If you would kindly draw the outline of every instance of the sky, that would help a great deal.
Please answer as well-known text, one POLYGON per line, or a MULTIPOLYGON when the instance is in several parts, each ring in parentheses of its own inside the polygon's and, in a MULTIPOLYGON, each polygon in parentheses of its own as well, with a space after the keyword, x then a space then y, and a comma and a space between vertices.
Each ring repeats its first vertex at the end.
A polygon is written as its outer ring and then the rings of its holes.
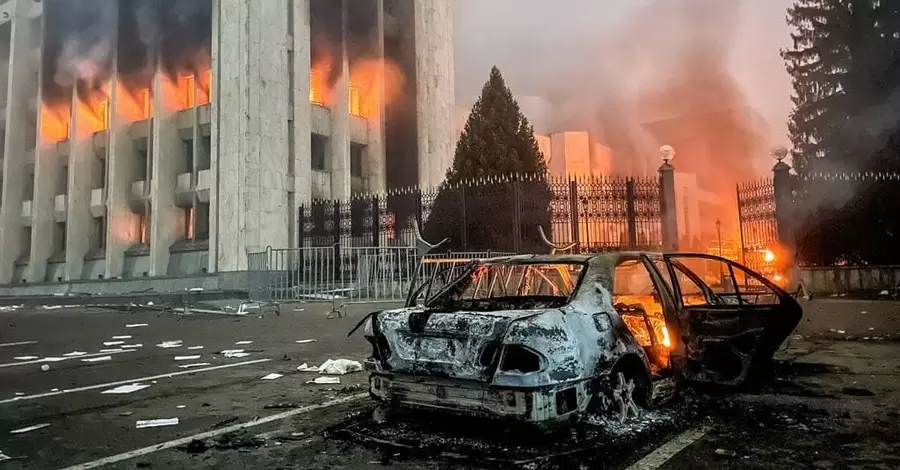
MULTIPOLYGON (((599 61, 604 62, 600 49, 619 47, 610 38, 634 24, 665 24, 665 18, 654 18, 649 22, 634 17, 647 14, 648 6, 656 2, 694 1, 690 0, 453 0, 455 5, 455 29, 457 105, 471 106, 487 77, 491 66, 498 65, 515 95, 546 95, 556 86, 567 81, 599 61)), ((725 28, 733 35, 725 40, 729 45, 728 62, 730 71, 737 80, 749 105, 756 109, 768 123, 773 143, 788 144, 787 122, 791 108, 791 82, 778 51, 789 46, 791 29, 786 23, 786 11, 793 0, 714 0, 738 5, 739 13, 736 23, 725 28)), ((665 41, 677 41, 677 32, 658 34, 665 41)), ((649 73, 666 73, 664 66, 649 73)))

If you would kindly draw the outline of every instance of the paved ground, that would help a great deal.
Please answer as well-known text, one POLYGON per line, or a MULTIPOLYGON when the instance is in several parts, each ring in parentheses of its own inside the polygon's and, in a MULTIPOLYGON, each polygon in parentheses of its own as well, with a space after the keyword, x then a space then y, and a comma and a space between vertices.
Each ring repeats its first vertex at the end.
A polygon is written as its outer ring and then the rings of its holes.
POLYGON ((389 467, 399 469, 496 467, 500 463, 489 459, 533 461, 517 465, 533 468, 624 468, 702 469, 735 468, 899 468, 897 412, 900 406, 900 303, 819 299, 806 305, 807 318, 783 356, 777 379, 762 395, 718 396, 689 396, 624 429, 537 439, 500 437, 495 431, 473 423, 420 420, 385 428, 370 425, 363 373, 344 376, 340 385, 305 384, 318 375, 296 371, 301 362, 317 365, 329 358, 365 359, 368 349, 360 336, 345 337, 362 316, 379 306, 349 306, 347 318, 325 319, 331 305, 304 304, 283 308, 280 315, 238 317, 218 315, 179 316, 149 312, 127 313, 83 308, 0 312, 0 452, 13 460, 0 461, 0 469, 122 468, 191 469, 316 469, 389 467), (180 418, 176 426, 136 430, 136 420, 180 418), (122 396, 100 393, 131 382, 151 386, 122 396), (110 353, 111 360, 91 363, 82 360, 106 356, 101 350, 141 344, 129 352, 110 353), (228 359, 217 351, 242 348, 249 356, 228 359), (15 435, 9 432, 44 423, 50 426, 15 435), (181 348, 160 348, 158 343, 181 340, 181 348), (201 355, 197 360, 174 361, 182 355, 201 355), (285 375, 275 380, 261 380, 271 372, 285 375), (368 435, 363 442, 346 430, 368 435), (209 362, 188 370, 178 366, 209 362), (44 363, 48 356, 67 360, 44 363), (72 352, 85 352, 85 356, 67 357, 72 352), (39 360, 16 359, 35 355, 39 360), (148 326, 126 328, 142 322, 148 326))

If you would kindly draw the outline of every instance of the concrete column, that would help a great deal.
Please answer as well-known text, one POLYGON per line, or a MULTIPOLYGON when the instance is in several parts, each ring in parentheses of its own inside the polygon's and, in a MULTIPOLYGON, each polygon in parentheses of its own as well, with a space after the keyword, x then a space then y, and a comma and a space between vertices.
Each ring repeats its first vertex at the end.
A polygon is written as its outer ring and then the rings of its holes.
POLYGON ((26 164, 31 159, 28 154, 34 151, 28 137, 37 121, 30 110, 30 102, 38 93, 34 69, 31 65, 32 47, 30 40, 32 32, 29 14, 32 4, 32 0, 12 0, 10 10, 12 16, 11 26, 8 84, 7 90, 6 127, 4 146, 2 197, 2 207, 0 207, 0 284, 11 283, 16 259, 20 257, 23 244, 23 227, 21 219, 26 164))
MULTIPOLYGON (((107 202, 107 227, 106 278, 119 278, 123 276, 125 253, 127 249, 140 240, 140 219, 131 209, 130 202, 132 184, 136 176, 136 155, 132 137, 129 131, 133 122, 120 104, 118 94, 127 92, 118 82, 115 75, 112 82, 112 104, 111 109, 115 110, 112 116, 110 129, 108 169, 106 186, 107 202)), ((139 125, 150 126, 150 120, 139 125)))
POLYGON ((294 162, 293 187, 294 195, 291 222, 294 235, 290 241, 292 247, 297 245, 299 239, 296 234, 299 229, 297 215, 302 205, 306 204, 312 199, 311 192, 311 106, 309 98, 310 93, 311 55, 310 14, 310 0, 293 0, 293 11, 288 13, 293 15, 293 88, 293 127, 290 131, 293 135, 293 156, 294 162))
POLYGON ((167 272, 171 246, 185 231, 185 219, 183 210, 176 206, 175 189, 178 174, 183 170, 183 150, 176 120, 176 110, 169 108, 166 103, 178 102, 176 98, 166 95, 175 92, 173 87, 164 85, 167 79, 162 70, 157 70, 154 80, 154 103, 155 107, 151 140, 152 151, 150 177, 150 276, 164 276, 167 272))
POLYGON ((217 181, 214 191, 216 217, 217 271, 246 270, 248 252, 264 251, 267 246, 288 247, 289 221, 288 193, 288 100, 286 0, 270 0, 252 3, 245 0, 218 0, 214 7, 214 22, 220 25, 215 31, 213 59, 217 74, 215 100, 213 104, 213 147, 216 153, 217 181))
MULTIPOLYGON (((90 208, 92 165, 95 158, 96 149, 102 147, 108 149, 108 133, 94 133, 95 129, 86 128, 85 117, 79 114, 73 105, 73 132, 70 139, 71 150, 69 155, 68 166, 66 234, 66 280, 81 280, 85 256, 90 248, 91 215, 90 208)), ((72 100, 79 100, 77 94, 72 100)))
MULTIPOLYGON (((385 61, 378 61, 374 89, 378 94, 377 107, 368 118, 369 127, 368 138, 368 145, 366 150, 363 173, 365 178, 365 190, 371 193, 383 193, 386 189, 385 133, 384 124, 385 120, 386 90, 386 80, 385 61)), ((372 40, 375 47, 375 52, 378 57, 384 58, 385 54, 384 43, 384 0, 376 0, 377 23, 372 40)))
POLYGON ((342 25, 341 56, 339 64, 339 75, 334 85, 331 107, 331 169, 332 199, 349 200, 351 195, 350 154, 350 122, 349 99, 350 71, 346 44, 347 38, 347 9, 346 0, 342 0, 342 25))
POLYGON ((452 164, 455 142, 453 126, 455 101, 454 76, 453 27, 452 5, 450 0, 415 0, 414 20, 416 37, 417 124, 418 132, 419 174, 419 183, 422 188, 436 187, 443 181, 447 170, 452 164))
POLYGON ((678 248, 677 208, 674 173, 674 167, 666 161, 659 169, 660 203, 660 213, 663 249, 665 252, 676 252, 678 248))
MULTIPOLYGON (((222 8, 221 0, 212 0, 212 16, 211 53, 210 61, 212 78, 210 86, 210 114, 211 118, 210 127, 210 172, 212 184, 209 193, 209 238, 208 261, 208 273, 214 273, 218 271, 219 261, 219 199, 218 191, 220 178, 219 163, 220 146, 218 136, 220 135, 218 117, 223 111, 221 107, 220 82, 225 75, 220 71, 221 53, 221 12, 222 8)), ((234 76, 234 71, 229 70, 229 76, 234 76)))

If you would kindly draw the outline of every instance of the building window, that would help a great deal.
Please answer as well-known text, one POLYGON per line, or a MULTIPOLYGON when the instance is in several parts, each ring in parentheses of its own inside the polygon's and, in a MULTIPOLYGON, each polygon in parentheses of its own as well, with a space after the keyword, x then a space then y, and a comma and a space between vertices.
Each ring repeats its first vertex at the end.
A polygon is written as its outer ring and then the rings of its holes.
POLYGON ((101 189, 105 188, 106 182, 106 160, 105 156, 98 156, 94 163, 93 168, 93 184, 92 189, 101 189))
POLYGON ((22 233, 22 240, 20 253, 20 257, 30 257, 31 252, 32 234, 32 227, 24 227, 22 233))
POLYGON ((209 203, 197 203, 195 210, 194 223, 195 231, 194 235, 196 240, 201 241, 209 239, 209 203))
POLYGON ((326 148, 327 138, 317 134, 312 134, 311 139, 311 164, 312 170, 321 171, 326 171, 326 148))
POLYGON ((134 150, 137 161, 137 181, 144 181, 149 180, 150 172, 150 160, 148 144, 148 138, 141 138, 134 141, 134 150))
POLYGON ((33 200, 34 196, 34 184, 35 174, 33 169, 29 173, 25 182, 24 200, 29 201, 33 200))
POLYGON ((350 172, 352 177, 361 177, 363 173, 363 158, 365 147, 366 146, 354 143, 351 143, 350 150, 350 172))
POLYGON ((211 139, 209 135, 204 135, 206 136, 201 136, 200 151, 199 159, 197 164, 198 168, 198 171, 206 170, 210 169, 211 165, 211 139))
POLYGON ((362 116, 361 107, 361 90, 359 86, 351 84, 349 90, 349 113, 354 116, 362 116))
POLYGON ((106 219, 102 217, 93 219, 93 227, 92 248, 95 250, 104 250, 106 246, 106 219))
POLYGON ((184 233, 185 239, 190 240, 194 240, 194 207, 184 208, 184 233))
POLYGON ((60 172, 59 176, 59 180, 57 186, 57 193, 58 195, 62 194, 63 195, 67 194, 69 169, 68 165, 63 165, 60 172))
POLYGON ((325 104, 325 94, 326 90, 325 73, 321 70, 313 69, 310 74, 310 94, 309 99, 312 104, 320 105, 321 106, 325 104))
POLYGON ((184 150, 186 169, 184 172, 193 172, 194 162, 194 143, 193 139, 185 139, 182 141, 184 150))
POLYGON ((56 226, 54 242, 54 248, 55 252, 65 252, 66 246, 66 222, 58 222, 56 226))
POLYGON ((150 239, 149 240, 150 232, 150 218, 149 213, 150 209, 148 205, 146 212, 139 215, 139 243, 142 245, 149 245, 150 239))

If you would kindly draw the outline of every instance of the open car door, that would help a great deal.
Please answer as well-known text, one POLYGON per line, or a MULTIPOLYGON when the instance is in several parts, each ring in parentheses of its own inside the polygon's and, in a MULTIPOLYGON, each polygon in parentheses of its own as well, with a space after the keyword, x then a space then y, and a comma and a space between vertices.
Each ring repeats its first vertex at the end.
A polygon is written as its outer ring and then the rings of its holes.
POLYGON ((739 386, 756 377, 770 366, 773 355, 798 324, 802 316, 802 309, 793 297, 757 273, 730 260, 710 255, 673 255, 665 255, 666 265, 676 299, 680 334, 684 348, 680 357, 673 357, 673 362, 686 380, 732 386, 739 386))

